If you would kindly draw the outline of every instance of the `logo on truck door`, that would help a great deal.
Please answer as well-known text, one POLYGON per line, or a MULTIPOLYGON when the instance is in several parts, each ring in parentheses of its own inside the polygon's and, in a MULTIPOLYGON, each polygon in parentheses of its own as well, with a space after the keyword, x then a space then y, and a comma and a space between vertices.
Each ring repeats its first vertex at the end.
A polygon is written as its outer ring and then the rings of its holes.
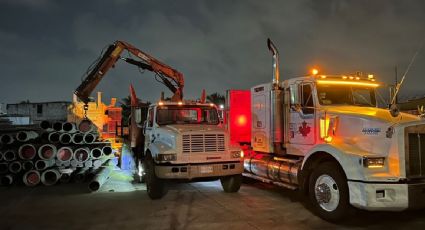
POLYGON ((307 137, 310 132, 311 132, 311 128, 306 121, 302 121, 304 122, 298 124, 296 123, 290 123, 290 134, 291 138, 295 138, 296 133, 297 134, 301 134, 303 137, 307 137))
POLYGON ((311 129, 312 128, 308 126, 306 121, 303 121, 301 127, 300 125, 298 129, 299 131, 302 135, 304 137, 305 137, 310 133, 311 129))

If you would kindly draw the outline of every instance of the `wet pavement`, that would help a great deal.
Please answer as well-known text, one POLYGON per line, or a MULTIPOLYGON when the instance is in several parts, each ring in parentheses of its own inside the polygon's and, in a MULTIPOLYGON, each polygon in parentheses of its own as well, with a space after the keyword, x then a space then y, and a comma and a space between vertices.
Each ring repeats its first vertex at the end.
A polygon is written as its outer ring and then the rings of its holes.
POLYGON ((349 219, 337 224, 327 222, 315 216, 310 210, 305 197, 296 192, 253 181, 244 184, 238 193, 230 194, 222 192, 220 181, 172 184, 167 194, 163 199, 153 201, 148 198, 144 184, 132 184, 128 174, 116 172, 108 183, 103 186, 100 192, 92 193, 88 192, 87 184, 66 184, 49 187, 41 186, 30 188, 19 186, 0 188, 0 229, 130 229, 260 229, 416 229, 425 229, 425 210, 392 213, 359 211, 349 219))

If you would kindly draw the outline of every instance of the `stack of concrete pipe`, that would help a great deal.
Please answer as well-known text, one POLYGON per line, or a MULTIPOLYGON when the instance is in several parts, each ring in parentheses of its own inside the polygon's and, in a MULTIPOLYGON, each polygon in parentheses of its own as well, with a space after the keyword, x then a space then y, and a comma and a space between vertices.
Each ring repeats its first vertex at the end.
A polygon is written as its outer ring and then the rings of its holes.
POLYGON ((38 129, 25 130, 18 127, 14 130, 9 129, 4 132, 0 130, 0 185, 5 186, 22 183, 28 186, 35 186, 39 184, 43 184, 48 186, 56 184, 57 182, 66 183, 73 180, 79 182, 87 180, 90 178, 100 178, 100 187, 103 183, 104 177, 95 175, 100 172, 103 175, 104 168, 110 164, 108 160, 114 157, 114 153, 109 142, 99 141, 99 136, 92 122, 88 120, 84 120, 77 125, 76 123, 62 122, 42 121, 38 129))

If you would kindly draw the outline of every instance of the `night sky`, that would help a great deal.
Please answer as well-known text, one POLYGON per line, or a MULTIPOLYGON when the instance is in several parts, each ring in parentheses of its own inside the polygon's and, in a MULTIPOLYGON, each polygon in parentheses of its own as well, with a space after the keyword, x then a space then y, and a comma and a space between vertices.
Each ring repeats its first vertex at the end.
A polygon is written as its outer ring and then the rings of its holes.
MULTIPOLYGON (((266 40, 269 36, 280 50, 282 79, 303 75, 316 65, 324 73, 351 73, 358 71, 375 74, 380 81, 394 83, 394 66, 398 66, 400 77, 405 70, 410 60, 425 38, 425 1, 383 1, 305 0, 283 1, 236 1, 216 0, 212 1, 156 0, 151 1, 131 0, 58 1, 48 0, 0 0, 0 103, 15 103, 27 99, 33 102, 65 100, 71 101, 73 91, 79 84, 86 69, 99 55, 103 48, 116 40, 122 40, 130 43, 183 73, 186 81, 185 98, 198 98, 203 87, 210 93, 216 92, 223 93, 229 88, 247 89, 254 85, 270 81, 272 72, 271 57, 266 45, 266 40)), ((103 91, 106 97, 126 97, 129 84, 133 83, 140 99, 153 101, 158 100, 161 90, 170 95, 165 87, 155 81, 152 73, 140 74, 136 67, 120 62, 107 75, 96 90, 103 91)), ((403 96, 425 95, 425 49, 419 53, 409 73, 402 91, 403 96)))

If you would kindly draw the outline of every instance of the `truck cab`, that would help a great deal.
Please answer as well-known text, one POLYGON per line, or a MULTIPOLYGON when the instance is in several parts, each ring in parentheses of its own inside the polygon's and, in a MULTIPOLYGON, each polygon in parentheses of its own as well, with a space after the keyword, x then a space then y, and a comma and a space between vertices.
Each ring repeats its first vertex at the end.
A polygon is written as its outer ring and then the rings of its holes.
POLYGON ((144 159, 144 171, 146 175, 146 181, 149 196, 154 199, 160 198, 164 195, 166 190, 165 185, 166 180, 187 180, 220 179, 225 192, 238 192, 241 182, 243 167, 242 159, 243 153, 238 145, 231 146, 229 140, 229 136, 222 123, 219 118, 217 109, 214 104, 201 103, 189 101, 175 102, 161 101, 149 106, 146 119, 141 125, 141 119, 138 119, 143 131, 144 139, 143 147, 144 159))

